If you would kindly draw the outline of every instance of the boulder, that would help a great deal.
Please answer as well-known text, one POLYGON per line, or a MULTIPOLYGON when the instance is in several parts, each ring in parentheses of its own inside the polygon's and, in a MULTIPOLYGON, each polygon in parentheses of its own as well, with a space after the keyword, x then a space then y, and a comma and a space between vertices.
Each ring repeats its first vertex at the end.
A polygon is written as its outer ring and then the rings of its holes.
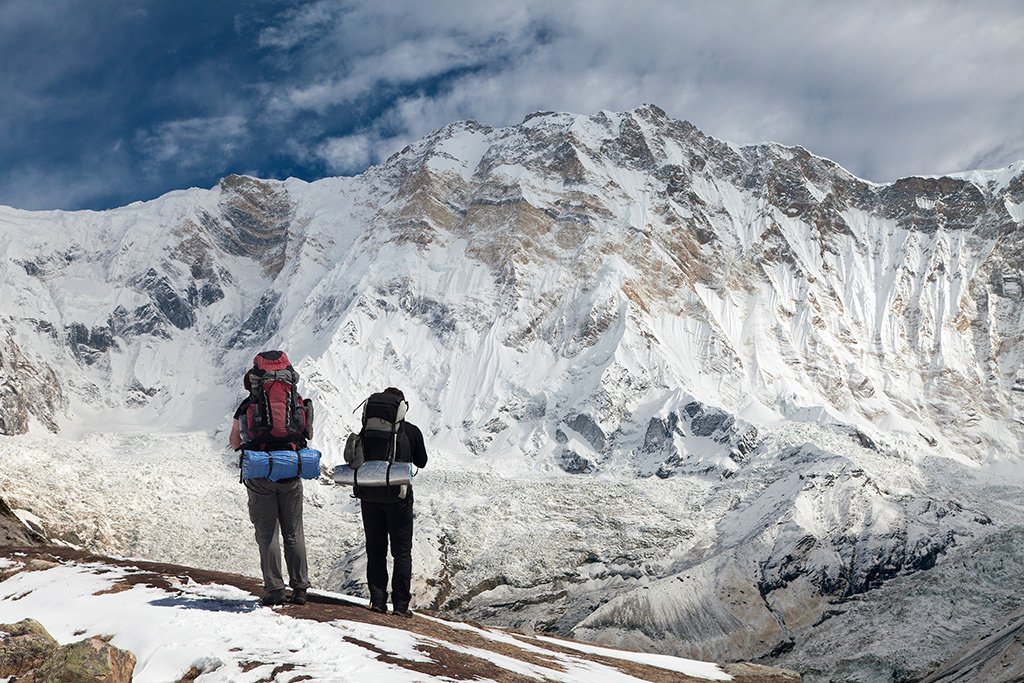
POLYGON ((50 681, 60 681, 64 683, 131 683, 136 660, 135 654, 115 647, 101 637, 93 637, 88 639, 57 648, 47 660, 32 673, 19 681, 26 683, 42 683, 50 681))
POLYGON ((38 621, 31 619, 25 619, 15 624, 0 624, 0 636, 0 677, 19 676, 40 666, 58 647, 58 643, 38 621))

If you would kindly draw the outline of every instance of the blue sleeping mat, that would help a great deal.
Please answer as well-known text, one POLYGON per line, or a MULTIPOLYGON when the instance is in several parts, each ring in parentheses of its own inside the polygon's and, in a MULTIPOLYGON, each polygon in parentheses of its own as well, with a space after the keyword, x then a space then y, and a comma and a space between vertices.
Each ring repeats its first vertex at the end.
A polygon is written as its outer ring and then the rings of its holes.
POLYGON ((299 476, 305 479, 317 479, 320 475, 320 463, 321 453, 314 449, 307 448, 299 451, 281 450, 268 452, 244 450, 241 459, 242 479, 265 478, 274 482, 299 476))

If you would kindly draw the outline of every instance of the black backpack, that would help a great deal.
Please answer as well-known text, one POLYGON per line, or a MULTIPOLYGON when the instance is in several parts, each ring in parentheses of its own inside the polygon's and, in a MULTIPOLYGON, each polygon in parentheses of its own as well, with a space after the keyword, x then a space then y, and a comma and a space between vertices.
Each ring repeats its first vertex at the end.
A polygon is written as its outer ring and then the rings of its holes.
MULTIPOLYGON (((371 460, 395 462, 396 457, 401 461, 408 461, 410 449, 406 435, 401 431, 408 404, 402 397, 387 392, 373 393, 363 404, 362 426, 359 432, 350 434, 346 443, 344 455, 345 461, 354 468, 358 468, 363 462, 371 460)), ((374 492, 375 497, 381 495, 405 497, 405 486, 393 486, 389 487, 377 487, 382 490, 374 492)), ((366 497, 367 489, 356 485, 353 492, 356 497, 366 497)))

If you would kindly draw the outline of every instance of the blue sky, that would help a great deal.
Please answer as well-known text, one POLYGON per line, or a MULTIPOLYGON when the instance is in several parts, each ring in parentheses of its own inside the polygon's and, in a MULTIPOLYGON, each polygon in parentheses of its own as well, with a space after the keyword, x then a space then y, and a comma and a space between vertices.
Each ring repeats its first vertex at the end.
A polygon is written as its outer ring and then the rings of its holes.
POLYGON ((805 147, 870 180, 1004 166, 1024 156, 1024 4, 1010 0, 923 0, 836 2, 821 0, 562 0, 527 0, 487 3, 464 0, 246 0, 0 0, 0 204, 29 209, 109 208, 191 186, 208 187, 230 172, 269 178, 312 178, 357 173, 432 130, 464 118, 498 126, 516 124, 534 110, 592 113, 653 103, 715 137, 739 143, 771 140, 805 147))

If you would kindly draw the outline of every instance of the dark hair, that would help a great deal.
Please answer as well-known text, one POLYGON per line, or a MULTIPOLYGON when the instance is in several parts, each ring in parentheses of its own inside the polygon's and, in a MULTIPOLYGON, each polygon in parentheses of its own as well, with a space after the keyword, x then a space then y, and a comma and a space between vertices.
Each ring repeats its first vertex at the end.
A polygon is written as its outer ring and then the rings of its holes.
POLYGON ((252 392, 252 386, 250 374, 249 372, 246 372, 243 377, 243 385, 246 391, 252 392))
POLYGON ((397 396, 404 401, 405 398, 404 393, 399 389, 395 387, 388 387, 382 391, 385 393, 392 394, 397 396))

